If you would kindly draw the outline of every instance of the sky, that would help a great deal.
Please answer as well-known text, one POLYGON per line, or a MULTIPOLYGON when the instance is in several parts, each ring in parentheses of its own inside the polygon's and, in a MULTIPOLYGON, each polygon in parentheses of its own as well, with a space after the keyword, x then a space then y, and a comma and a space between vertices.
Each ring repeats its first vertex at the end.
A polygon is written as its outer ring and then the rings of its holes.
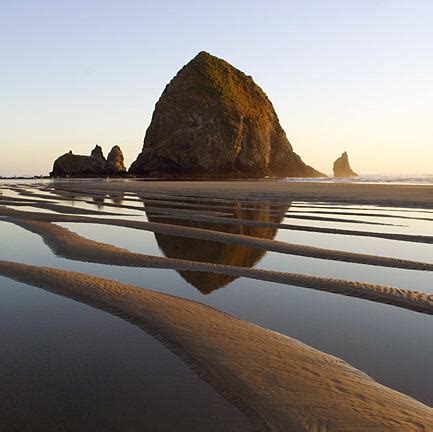
POLYGON ((138 154, 155 105, 165 86, 181 67, 202 50, 223 58, 252 77, 270 98, 291 144, 304 161, 322 172, 331 173, 333 161, 344 151, 348 151, 353 169, 360 173, 433 174, 433 0, 358 1, 220 0, 216 2, 188 0, 56 1, 0 0, 0 175, 47 174, 57 156, 71 150, 77 154, 89 154, 95 144, 101 145, 106 155, 113 145, 121 146, 128 166, 138 154))

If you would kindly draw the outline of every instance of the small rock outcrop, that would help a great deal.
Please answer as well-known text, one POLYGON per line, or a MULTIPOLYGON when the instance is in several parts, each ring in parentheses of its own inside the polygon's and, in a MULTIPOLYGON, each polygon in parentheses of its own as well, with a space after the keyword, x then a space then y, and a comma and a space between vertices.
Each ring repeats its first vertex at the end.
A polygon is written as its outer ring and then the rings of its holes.
POLYGON ((109 170, 110 170, 115 173, 124 172, 126 172, 126 168, 124 164, 124 159, 123 154, 119 146, 118 147, 117 145, 112 148, 107 157, 107 162, 109 170))
POLYGON ((135 175, 192 176, 196 175, 204 177, 223 176, 261 177, 270 176, 316 177, 324 175, 304 163, 293 150, 279 121, 271 102, 263 91, 251 78, 225 61, 201 51, 197 56, 184 66, 166 87, 155 107, 151 123, 146 133, 143 148, 136 161, 131 165, 130 172, 135 175))
POLYGON ((123 154, 118 146, 113 147, 109 154, 108 159, 105 159, 101 147, 96 145, 89 156, 72 154, 72 151, 63 155, 56 159, 53 165, 53 169, 49 176, 54 177, 98 177, 110 175, 124 175, 126 171, 123 161, 123 154))
POLYGON ((104 158, 103 152, 101 146, 97 145, 96 145, 94 149, 91 151, 91 155, 89 156, 96 158, 100 160, 105 161, 105 156, 104 158))
POLYGON ((335 160, 333 167, 334 177, 356 177, 359 175, 353 171, 350 166, 347 152, 344 152, 340 157, 335 160))

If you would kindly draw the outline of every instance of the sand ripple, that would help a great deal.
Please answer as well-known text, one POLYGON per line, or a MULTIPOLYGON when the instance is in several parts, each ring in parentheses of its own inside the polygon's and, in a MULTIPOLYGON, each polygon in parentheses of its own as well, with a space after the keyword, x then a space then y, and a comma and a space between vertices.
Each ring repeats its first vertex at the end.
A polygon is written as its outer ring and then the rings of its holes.
POLYGON ((48 222, 10 218, 9 221, 41 236, 54 253, 63 257, 76 260, 113 265, 195 271, 220 273, 240 277, 244 277, 336 293, 388 304, 428 314, 433 314, 433 295, 429 294, 373 284, 339 279, 318 277, 301 274, 280 272, 268 270, 241 267, 153 256, 130 252, 129 250, 87 239, 67 229, 48 222))
POLYGON ((198 303, 83 274, 4 261, 0 261, 0 274, 72 298, 113 313, 141 327, 161 340, 174 352, 189 363, 202 377, 256 421, 259 430, 308 432, 327 431, 374 431, 379 432, 390 431, 401 432, 433 430, 433 410, 411 398, 383 386, 338 358, 320 352, 293 339, 238 319, 198 303))

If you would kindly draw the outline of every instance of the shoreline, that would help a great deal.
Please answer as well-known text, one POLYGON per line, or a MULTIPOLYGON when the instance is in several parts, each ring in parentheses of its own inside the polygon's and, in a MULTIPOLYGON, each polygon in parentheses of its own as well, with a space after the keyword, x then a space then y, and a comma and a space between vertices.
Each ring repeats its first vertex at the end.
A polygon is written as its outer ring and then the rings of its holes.
POLYGON ((433 209, 433 185, 368 184, 364 183, 338 183, 300 182, 286 182, 267 180, 257 181, 253 180, 247 181, 240 180, 232 181, 175 181, 148 181, 136 180, 120 181, 112 180, 74 179, 69 181, 61 180, 53 180, 46 185, 51 184, 67 191, 85 190, 103 193, 126 192, 138 194, 151 192, 163 195, 171 194, 184 196, 189 195, 214 198, 212 197, 252 200, 261 200, 276 201, 280 200, 321 201, 336 203, 389 206, 394 207, 420 207, 433 209))

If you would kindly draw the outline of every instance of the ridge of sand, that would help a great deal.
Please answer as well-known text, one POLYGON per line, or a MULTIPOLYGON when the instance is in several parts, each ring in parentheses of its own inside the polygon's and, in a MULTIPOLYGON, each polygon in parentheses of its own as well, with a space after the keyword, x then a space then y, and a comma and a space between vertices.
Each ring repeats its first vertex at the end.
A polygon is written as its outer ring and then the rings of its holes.
MULTIPOLYGON (((101 206, 131 210, 142 212, 149 212, 161 214, 166 212, 180 214, 190 215, 231 216, 232 213, 225 213, 225 210, 233 210, 233 206, 215 206, 214 211, 210 209, 210 205, 200 204, 192 204, 180 202, 161 201, 148 199, 145 199, 147 205, 140 207, 136 205, 111 203, 107 202, 101 203, 101 206), (188 210, 183 208, 188 206, 188 210)), ((333 213, 320 212, 326 214, 330 216, 320 216, 288 213, 280 210, 269 210, 269 214, 295 219, 347 223, 354 223, 364 225, 401 226, 392 223, 363 221, 363 220, 332 217, 333 213)), ((96 203, 87 199, 75 198, 74 201, 94 205, 96 203)), ((31 192, 26 193, 20 192, 20 195, 40 197, 47 197, 43 195, 31 192)), ((242 209, 254 212, 260 210, 243 206, 242 209)), ((406 217, 402 216, 401 219, 433 220, 433 219, 425 219, 406 217)), ((37 200, 31 201, 26 199, 22 202, 30 203, 34 202, 39 203, 45 201, 37 200)), ((69 201, 72 199, 59 196, 58 201, 69 201)), ((334 213, 338 215, 350 215, 350 213, 334 213)), ((135 200, 133 201, 143 204, 143 200, 135 200)), ((390 218, 400 218, 394 215, 390 218)), ((58 213, 67 213, 67 211, 62 211, 58 213)), ((15 199, 17 201, 19 206, 19 199, 15 199)), ((122 201, 128 201, 127 198, 122 201)), ((73 209, 75 207, 66 207, 73 209)), ((99 213, 104 215, 104 212, 99 213)))
POLYGON ((247 226, 254 226, 267 227, 299 231, 323 233, 331 234, 348 235, 366 237, 371 237, 385 239, 420 243, 433 244, 433 236, 392 233, 353 230, 300 225, 295 225, 284 223, 264 222, 245 219, 241 219, 226 217, 210 216, 190 215, 187 217, 181 214, 177 214, 175 210, 169 210, 157 213, 159 218, 165 218, 168 220, 173 218, 208 222, 213 222, 221 224, 231 224, 247 226))
POLYGON ((145 181, 135 180, 121 181, 75 180, 68 182, 55 180, 51 183, 66 190, 74 189, 89 190, 102 192, 107 191, 114 192, 145 193, 153 192, 169 194, 198 195, 204 197, 233 198, 241 198, 263 200, 297 200, 326 201, 336 203, 353 203, 371 205, 403 206, 412 207, 433 208, 433 185, 415 185, 347 183, 295 182, 271 180, 245 181, 145 181))
POLYGON ((287 273, 269 270, 233 266, 154 256, 130 252, 129 250, 87 239, 65 228, 47 222, 16 220, 9 221, 43 237, 44 241, 56 255, 75 260, 105 264, 136 267, 157 268, 206 272, 211 272, 266 281, 275 282, 355 297, 388 304, 422 313, 433 314, 433 294, 424 293, 374 284, 331 278, 318 277, 294 273, 287 273))
MULTIPOLYGON (((345 211, 336 211, 328 212, 320 210, 309 210, 305 213, 318 214, 344 215, 368 217, 390 218, 394 219, 413 220, 426 221, 433 222, 433 218, 424 217, 408 216, 399 215, 384 213, 379 213, 359 212, 353 211, 349 212, 345 211)), ((305 212, 296 210, 292 213, 303 213, 305 212)))
POLYGON ((44 209, 58 213, 65 214, 91 215, 98 216, 96 215, 115 216, 126 216, 128 215, 118 213, 101 211, 97 210, 88 209, 84 209, 76 207, 62 205, 55 203, 40 201, 36 201, 30 202, 26 201, 20 202, 16 199, 13 204, 9 204, 7 205, 20 206, 29 206, 44 209))
MULTIPOLYGON (((250 199, 245 201, 236 197, 229 199, 220 199, 208 197, 203 197, 180 195, 173 195, 141 192, 139 196, 133 196, 121 194, 117 197, 125 202, 134 202, 141 203, 145 201, 153 204, 162 205, 170 207, 207 208, 214 206, 219 209, 229 210, 234 207, 225 204, 235 202, 242 203, 243 208, 250 211, 258 211, 253 207, 249 207, 249 204, 257 202, 250 199)), ((383 217, 408 220, 414 220, 433 221, 433 218, 426 217, 397 215, 390 213, 355 212, 360 209, 355 207, 355 211, 347 212, 341 210, 353 209, 346 206, 339 206, 335 204, 326 206, 322 205, 318 206, 318 210, 309 210, 305 212, 311 214, 316 213, 330 215, 344 215, 368 217, 383 217), (336 210, 331 212, 320 211, 321 208, 336 210)), ((41 198, 50 198, 58 200, 70 200, 78 193, 84 196, 84 191, 73 192, 60 188, 53 189, 47 188, 43 188, 50 191, 50 195, 39 194, 32 192, 20 193, 20 195, 31 196, 35 196, 41 198), (60 195, 58 191, 63 191, 60 195)), ((387 208, 386 212, 400 212, 402 213, 413 212, 413 210, 402 208, 387 208)), ((280 202, 274 202, 266 200, 269 206, 282 205, 287 205, 288 201, 280 202)), ((292 204, 291 207, 296 208, 309 208, 312 206, 301 204, 292 204)), ((103 192, 95 195, 111 199, 113 196, 103 192)), ((416 209, 420 213, 433 214, 432 210, 416 209)), ((270 210, 269 214, 281 214, 281 211, 276 211, 270 210)), ((80 198, 73 198, 78 201, 89 202, 91 201, 80 198)), ((85 196, 93 196, 92 191, 88 191, 85 196)), ((298 213, 304 213, 303 210, 298 213)))
MULTIPOLYGON (((248 226, 257 226, 277 228, 299 231, 325 233, 329 234, 348 235, 366 237, 371 237, 385 239, 420 243, 433 244, 433 236, 404 234, 366 231, 331 228, 289 224, 283 223, 264 222, 252 220, 216 216, 211 214, 201 215, 193 211, 182 210, 162 208, 155 208, 149 207, 144 210, 150 212, 154 211, 159 217, 164 217, 168 219, 172 218, 199 221, 204 221, 213 223, 232 224, 248 226)), ((62 209, 58 208, 58 213, 67 213, 67 209, 62 209)), ((69 207, 74 210, 72 213, 81 213, 76 209, 69 207)), ((125 208, 136 208, 132 206, 122 206, 125 208)), ((117 207, 122 207, 121 205, 110 204, 117 207)), ((370 222, 369 224, 376 225, 370 222)))
POLYGON ((288 243, 286 242, 212 230, 156 222, 134 221, 119 219, 91 218, 69 215, 59 215, 20 211, 0 206, 0 216, 6 216, 13 220, 57 222, 92 223, 149 231, 157 233, 232 244, 266 250, 275 252, 321 259, 325 259, 362 264, 405 269, 429 271, 433 271, 433 263, 428 263, 410 260, 356 253, 288 243))
POLYGON ((411 398, 377 383, 365 374, 339 359, 316 350, 298 341, 241 320, 201 304, 167 295, 84 274, 5 261, 0 261, 0 274, 4 276, 66 296, 113 313, 145 329, 165 343, 167 347, 184 359, 207 381, 244 411, 257 423, 259 430, 294 432, 341 432, 349 430, 353 432, 404 432, 433 430, 433 410, 411 398))
MULTIPOLYGON (((0 195, 0 203, 7 206, 6 202, 21 204, 26 203, 31 204, 40 202, 54 204, 57 202, 54 200, 49 199, 45 200, 38 199, 22 198, 18 198, 13 196, 5 195, 0 195)), ((11 205, 15 205, 13 204, 8 204, 11 205)))
MULTIPOLYGON (((252 192, 241 196, 237 194, 236 185, 233 189, 236 193, 231 195, 226 195, 226 198, 216 197, 215 195, 218 191, 216 186, 216 191, 212 194, 208 190, 206 194, 200 190, 187 192, 182 190, 168 191, 153 192, 144 186, 141 189, 137 188, 138 192, 129 192, 117 187, 116 192, 118 197, 123 197, 127 200, 138 196, 143 199, 167 200, 190 203, 195 202, 199 203, 204 201, 216 205, 226 204, 237 201, 246 206, 248 203, 261 202, 265 201, 271 205, 285 205, 289 201, 293 201, 289 194, 285 196, 281 194, 275 197, 272 194, 268 195, 263 194, 257 195, 252 192)), ((41 187, 38 189, 48 191, 52 194, 59 196, 77 196, 77 194, 95 196, 106 196, 113 193, 93 188, 85 192, 81 189, 74 188, 71 184, 67 184, 67 189, 61 186, 55 180, 52 187, 41 187)), ((310 207, 309 202, 316 206, 327 208, 340 209, 345 209, 349 207, 366 205, 366 203, 359 203, 355 201, 347 202, 340 202, 332 200, 308 199, 304 200, 299 196, 300 200, 294 200, 293 207, 310 207)), ((416 212, 432 214, 433 212, 429 207, 419 206, 412 208, 403 208, 398 205, 391 206, 387 205, 386 211, 416 212)), ((369 206, 376 207, 385 205, 370 203, 369 206)), ((402 202, 401 205, 406 207, 406 203, 402 202)), ((381 186, 379 185, 373 185, 372 187, 381 186)))
MULTIPOLYGON (((177 206, 169 207, 148 206, 146 201, 146 207, 140 207, 128 205, 109 203, 104 203, 103 205, 108 207, 129 209, 144 212, 151 214, 156 214, 160 215, 165 213, 170 214, 182 215, 184 218, 195 217, 197 216, 202 218, 210 216, 213 217, 224 217, 224 220, 233 221, 234 219, 229 217, 231 213, 224 213, 223 208, 219 207, 215 209, 219 211, 212 212, 208 210, 202 210, 197 208, 192 210, 188 209, 177 208, 177 206)), ((284 214, 284 217, 303 220, 309 220, 333 222, 346 223, 355 223, 364 225, 387 226, 400 226, 395 224, 378 222, 362 221, 355 219, 338 218, 332 217, 318 216, 300 215, 284 214)), ((256 221, 257 225, 262 226, 268 226, 262 222, 256 221)), ((92 201, 82 200, 85 204, 92 204, 92 201)), ((271 214, 279 214, 276 212, 268 212, 271 214)), ((244 219, 239 219, 237 220, 244 221, 244 219)), ((280 215, 283 212, 279 212, 280 215)))
MULTIPOLYGON (((220 207, 215 207, 215 211, 210 210, 207 206, 200 206, 202 209, 196 207, 192 209, 182 207, 190 207, 185 205, 180 208, 177 205, 169 207, 163 206, 148 205, 148 201, 146 201, 146 206, 129 205, 106 202, 100 204, 101 206, 114 208, 118 208, 137 211, 142 213, 163 214, 165 213, 170 214, 182 215, 187 218, 191 216, 206 217, 210 216, 221 217, 231 216, 231 213, 226 213, 223 211, 234 208, 226 206, 220 207)), ((397 226, 399 225, 389 223, 366 221, 354 219, 339 218, 328 216, 322 216, 295 214, 286 214, 280 211, 278 214, 282 214, 287 218, 306 220, 347 223, 352 223, 366 225, 389 226, 397 226)), ((45 208, 59 213, 86 214, 96 214, 117 216, 119 214, 93 210, 89 210, 68 206, 61 205, 54 203, 49 206, 44 206, 44 201, 40 200, 29 201, 31 204, 36 203, 35 207, 45 208)), ((83 199, 77 199, 73 200, 87 204, 95 205, 94 201, 83 199)), ((19 199, 15 199, 16 205, 4 201, 4 205, 13 205, 20 206, 28 204, 21 204, 19 199)), ((33 193, 26 194, 20 193, 21 195, 36 196, 41 196, 33 193)), ((27 199, 23 203, 30 203, 27 199)), ((268 212, 271 213, 277 214, 277 212, 268 212)), ((229 219, 224 220, 233 220, 229 219)))

